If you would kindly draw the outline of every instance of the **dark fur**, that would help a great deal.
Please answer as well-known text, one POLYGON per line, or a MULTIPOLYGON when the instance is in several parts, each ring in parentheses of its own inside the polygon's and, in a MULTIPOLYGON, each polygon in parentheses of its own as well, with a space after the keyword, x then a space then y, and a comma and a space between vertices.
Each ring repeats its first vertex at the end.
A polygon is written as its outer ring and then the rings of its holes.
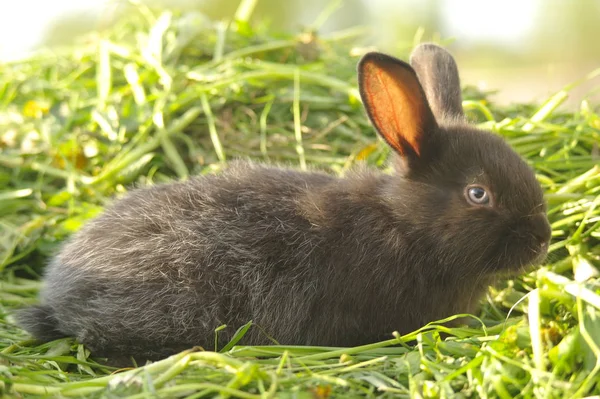
MULTIPOLYGON (((63 335, 74 336, 98 353, 116 352, 156 358, 196 345, 212 348, 215 326, 230 325, 221 339, 225 343, 236 328, 251 319, 282 344, 352 346, 387 338, 395 330, 407 333, 431 321, 458 313, 471 312, 487 286, 498 274, 515 273, 544 257, 550 236, 542 192, 530 168, 501 138, 455 121, 461 118, 439 118, 440 113, 456 114, 455 105, 443 110, 442 94, 434 112, 441 126, 428 132, 420 165, 390 176, 364 167, 341 179, 317 172, 308 173, 247 163, 235 163, 222 173, 131 192, 87 225, 68 242, 47 269, 40 307, 23 311, 18 320, 37 338, 47 340, 63 335), (496 203, 493 208, 474 207, 465 201, 464 186, 476 182, 492 187, 496 203)), ((422 74, 430 63, 422 59, 417 74, 428 81, 425 86, 456 92, 457 87, 435 86, 436 73, 422 74)), ((252 328, 243 343, 262 344, 269 342, 259 329, 252 328)), ((406 168, 405 162, 396 156, 397 168, 406 168)), ((458 77, 448 80, 452 86, 458 84, 458 77)))

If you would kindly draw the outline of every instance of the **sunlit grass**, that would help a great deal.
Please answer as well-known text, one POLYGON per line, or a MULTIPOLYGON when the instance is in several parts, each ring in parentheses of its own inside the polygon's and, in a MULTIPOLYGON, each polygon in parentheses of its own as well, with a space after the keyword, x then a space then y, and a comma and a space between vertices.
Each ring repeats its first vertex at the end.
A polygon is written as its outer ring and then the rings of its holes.
POLYGON ((554 235, 548 264, 539 270, 491 288, 479 315, 462 328, 448 328, 435 323, 407 336, 356 348, 285 347, 227 347, 220 353, 199 350, 187 352, 142 367, 118 370, 90 357, 85 348, 68 338, 40 345, 13 324, 13 309, 35 302, 43 266, 58 244, 101 211, 107 202, 135 185, 147 185, 216 171, 237 157, 321 168, 340 175, 359 160, 384 168, 388 149, 377 140, 363 112, 356 92, 355 67, 364 30, 358 28, 322 37, 306 33, 295 35, 278 34, 242 21, 224 27, 195 14, 154 13, 141 8, 105 35, 91 38, 75 47, 0 66, 0 392, 8 396, 173 397, 287 397, 306 398, 383 396, 388 397, 543 397, 569 398, 600 394, 600 285, 597 274, 600 263, 600 119, 598 107, 583 100, 575 112, 559 111, 568 91, 559 93, 540 106, 527 105, 498 109, 484 95, 468 87, 464 104, 471 120, 504 136, 535 168, 546 193, 554 235))

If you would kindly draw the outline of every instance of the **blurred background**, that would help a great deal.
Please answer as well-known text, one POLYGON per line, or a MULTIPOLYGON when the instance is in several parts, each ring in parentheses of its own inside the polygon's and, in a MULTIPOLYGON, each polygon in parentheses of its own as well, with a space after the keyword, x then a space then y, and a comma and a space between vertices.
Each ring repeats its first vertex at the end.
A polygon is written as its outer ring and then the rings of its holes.
MULTIPOLYGON (((416 41, 442 40, 455 55, 460 66, 463 83, 476 85, 485 90, 500 89, 493 98, 497 103, 543 101, 551 94, 600 67, 600 0, 513 0, 493 1, 471 0, 332 0, 258 0, 252 20, 269 23, 277 29, 299 32, 312 27, 322 34, 363 24, 372 31, 367 44, 392 53, 411 47, 416 41)), ((197 10, 216 20, 230 19, 235 12, 240 0, 22 0, 15 2, 4 2, 0 6, 0 62, 21 58, 40 47, 68 45, 89 31, 106 29, 129 9, 131 3, 143 2, 153 6, 197 10)), ((573 107, 586 97, 598 98, 599 78, 584 83, 574 90, 566 106, 573 107)))

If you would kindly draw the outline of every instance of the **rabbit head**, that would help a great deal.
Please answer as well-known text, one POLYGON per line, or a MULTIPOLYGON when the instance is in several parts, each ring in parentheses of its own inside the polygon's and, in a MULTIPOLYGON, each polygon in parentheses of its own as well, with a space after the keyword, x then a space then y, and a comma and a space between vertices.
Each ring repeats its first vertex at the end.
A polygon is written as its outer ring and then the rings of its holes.
POLYGON ((400 178, 387 187, 389 201, 395 202, 393 207, 407 223, 429 253, 437 258, 441 274, 456 273, 456 270, 443 270, 458 264, 463 265, 465 272, 494 274, 519 271, 529 265, 539 263, 546 255, 551 231, 546 215, 546 209, 541 188, 531 168, 501 137, 468 125, 464 122, 459 78, 455 62, 450 54, 436 45, 426 44, 415 49, 411 58, 412 66, 393 57, 379 53, 368 53, 358 62, 359 89, 367 113, 376 130, 393 150, 393 160, 400 178))

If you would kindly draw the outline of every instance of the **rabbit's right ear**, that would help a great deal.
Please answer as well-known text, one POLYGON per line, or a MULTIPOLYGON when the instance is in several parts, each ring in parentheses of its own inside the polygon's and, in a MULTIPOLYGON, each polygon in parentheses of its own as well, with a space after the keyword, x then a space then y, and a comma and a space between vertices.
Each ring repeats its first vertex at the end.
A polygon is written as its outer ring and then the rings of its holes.
POLYGON ((364 106, 371 121, 377 131, 394 150, 412 165, 422 157, 430 135, 436 130, 437 124, 415 72, 407 63, 390 56, 381 53, 371 52, 363 56, 358 65, 359 90, 364 106))

